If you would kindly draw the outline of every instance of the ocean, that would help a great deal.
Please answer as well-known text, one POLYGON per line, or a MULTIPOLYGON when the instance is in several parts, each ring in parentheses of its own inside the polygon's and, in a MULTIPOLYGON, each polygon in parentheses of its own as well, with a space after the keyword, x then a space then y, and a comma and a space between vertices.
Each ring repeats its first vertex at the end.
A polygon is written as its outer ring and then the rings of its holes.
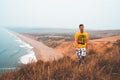
POLYGON ((33 50, 33 47, 23 41, 18 37, 10 31, 6 29, 0 28, 0 73, 3 73, 5 71, 13 70, 19 67, 20 65, 29 63, 29 62, 33 61, 37 61, 36 56, 35 58, 35 54, 33 50))

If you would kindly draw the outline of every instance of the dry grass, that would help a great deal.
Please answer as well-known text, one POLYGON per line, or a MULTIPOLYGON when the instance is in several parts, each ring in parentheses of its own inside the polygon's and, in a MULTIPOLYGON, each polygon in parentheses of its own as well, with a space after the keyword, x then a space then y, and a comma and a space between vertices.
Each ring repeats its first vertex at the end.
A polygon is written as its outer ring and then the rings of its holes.
POLYGON ((0 80, 120 80, 120 50, 118 46, 116 46, 112 48, 113 50, 109 53, 104 53, 100 55, 97 54, 100 54, 95 52, 95 51, 91 51, 89 55, 86 58, 86 62, 85 64, 78 67, 78 63, 77 59, 75 60, 73 60, 69 57, 65 57, 56 61, 44 62, 40 60, 36 63, 31 63, 20 67, 20 69, 16 69, 15 71, 7 72, 3 73, 0 77, 0 80), (92 52, 94 52, 93 55, 92 52))

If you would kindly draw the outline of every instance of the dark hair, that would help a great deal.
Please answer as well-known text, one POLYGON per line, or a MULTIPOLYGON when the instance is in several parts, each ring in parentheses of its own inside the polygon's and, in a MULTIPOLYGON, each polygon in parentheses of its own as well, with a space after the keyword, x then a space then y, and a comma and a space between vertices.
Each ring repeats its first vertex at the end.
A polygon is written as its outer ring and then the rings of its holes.
POLYGON ((81 26, 85 26, 82 24, 80 24, 79 27, 81 26))

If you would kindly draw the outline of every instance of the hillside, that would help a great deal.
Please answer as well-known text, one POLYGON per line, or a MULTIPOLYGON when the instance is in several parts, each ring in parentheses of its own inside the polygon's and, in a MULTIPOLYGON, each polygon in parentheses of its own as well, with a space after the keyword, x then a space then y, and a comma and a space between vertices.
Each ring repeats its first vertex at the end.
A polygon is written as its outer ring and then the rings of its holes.
MULTIPOLYGON (((105 41, 107 38, 96 40, 91 40, 89 43, 90 46, 90 43, 94 43, 94 49, 89 49, 88 55, 86 58, 86 64, 83 65, 78 67, 78 62, 76 58, 75 59, 70 57, 65 57, 56 61, 42 62, 44 61, 39 60, 38 62, 34 63, 30 63, 26 65, 22 66, 14 71, 8 72, 6 72, 0 76, 0 80, 120 80, 120 42, 119 37, 111 37, 110 39, 109 37, 109 42, 104 42, 104 44, 100 42, 103 41, 105 41), (105 47, 108 46, 110 47, 105 47), (114 42, 113 40, 114 38, 114 42)), ((65 49, 67 49, 66 47, 65 49)))

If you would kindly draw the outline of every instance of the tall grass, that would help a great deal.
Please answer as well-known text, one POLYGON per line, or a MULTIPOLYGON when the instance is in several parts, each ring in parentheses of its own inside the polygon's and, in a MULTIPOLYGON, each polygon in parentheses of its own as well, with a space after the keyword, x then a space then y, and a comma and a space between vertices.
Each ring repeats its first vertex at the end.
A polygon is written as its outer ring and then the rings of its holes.
POLYGON ((20 67, 20 69, 16 69, 15 71, 7 72, 3 73, 0 77, 0 80, 120 80, 120 51, 118 47, 114 47, 113 50, 109 53, 105 53, 98 55, 100 53, 96 53, 95 51, 91 51, 89 55, 86 58, 86 63, 84 65, 80 65, 78 68, 78 60, 76 59, 74 60, 69 57, 65 57, 61 59, 47 62, 44 62, 40 60, 38 62, 34 63, 30 63, 26 65, 20 67), (95 53, 93 55, 92 52, 94 52, 95 53))

